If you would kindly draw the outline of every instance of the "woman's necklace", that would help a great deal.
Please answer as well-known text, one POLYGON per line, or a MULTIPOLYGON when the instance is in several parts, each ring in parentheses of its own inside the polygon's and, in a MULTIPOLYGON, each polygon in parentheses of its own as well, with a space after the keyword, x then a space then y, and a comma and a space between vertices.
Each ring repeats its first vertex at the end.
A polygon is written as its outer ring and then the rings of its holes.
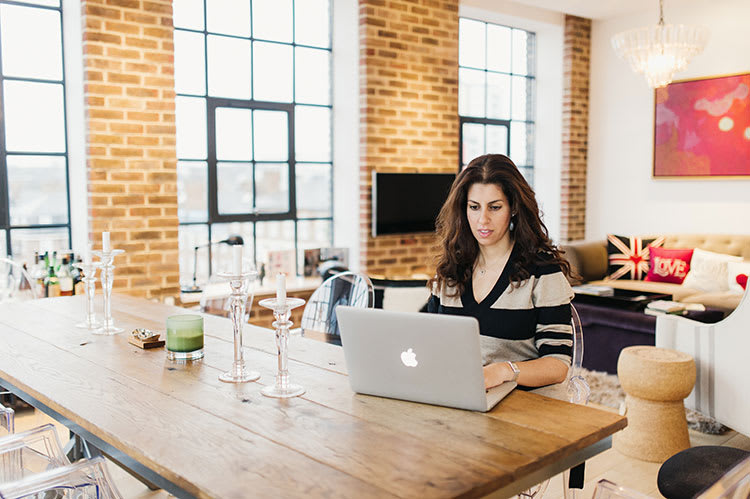
POLYGON ((484 277, 486 275, 488 267, 497 267, 501 264, 505 265, 504 264, 507 260, 510 253, 510 249, 504 256, 496 261, 498 262, 491 262, 491 264, 486 264, 481 268, 477 265, 477 271, 480 277, 484 277))

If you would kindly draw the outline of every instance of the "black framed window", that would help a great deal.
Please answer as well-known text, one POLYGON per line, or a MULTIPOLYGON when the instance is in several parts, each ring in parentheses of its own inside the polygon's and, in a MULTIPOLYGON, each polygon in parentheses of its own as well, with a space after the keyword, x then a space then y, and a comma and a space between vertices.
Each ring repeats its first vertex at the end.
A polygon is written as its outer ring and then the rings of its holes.
MULTIPOLYGON (((330 0, 248 0, 232 2, 174 0, 175 68, 180 259, 181 283, 188 284, 192 278, 194 247, 222 241, 230 235, 241 235, 258 265, 268 260, 268 251, 295 250, 298 273, 302 268, 303 249, 332 246, 331 56, 330 0)), ((219 262, 231 259, 228 246, 219 244, 198 251, 198 279, 204 283, 219 262)))
POLYGON ((459 73, 460 167, 465 166, 473 158, 486 153, 506 154, 515 162, 529 183, 533 185, 534 154, 535 78, 535 33, 524 30, 467 18, 459 18, 459 73))
POLYGON ((20 261, 32 263, 33 252, 70 248, 70 210, 67 136, 66 131, 65 84, 63 52, 62 7, 59 0, 0 1, 0 255, 7 254, 20 261))

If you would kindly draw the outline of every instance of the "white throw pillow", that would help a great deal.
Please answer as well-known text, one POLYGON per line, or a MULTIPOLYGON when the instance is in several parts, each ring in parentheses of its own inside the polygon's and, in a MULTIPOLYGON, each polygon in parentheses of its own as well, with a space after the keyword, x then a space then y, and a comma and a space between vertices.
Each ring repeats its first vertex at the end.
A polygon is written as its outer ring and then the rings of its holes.
POLYGON ((727 264, 730 262, 743 262, 742 257, 712 252, 697 248, 694 250, 690 265, 690 270, 683 282, 683 286, 692 288, 707 292, 719 292, 728 291, 728 277, 727 264))
POLYGON ((738 275, 750 276, 750 261, 745 261, 741 262, 730 262, 727 264, 728 286, 730 292, 738 294, 744 294, 744 290, 737 280, 738 275))

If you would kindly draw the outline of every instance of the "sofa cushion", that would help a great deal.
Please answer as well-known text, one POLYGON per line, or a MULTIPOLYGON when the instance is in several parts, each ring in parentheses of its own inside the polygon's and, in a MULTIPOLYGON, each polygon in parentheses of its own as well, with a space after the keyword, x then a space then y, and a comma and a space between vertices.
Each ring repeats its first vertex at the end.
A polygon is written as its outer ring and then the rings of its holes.
POLYGON ((693 253, 690 271, 682 284, 686 286, 709 292, 721 292, 728 291, 727 262, 742 262, 742 257, 716 253, 696 248, 693 253))
POLYGON ((678 301, 686 303, 699 303, 709 307, 714 307, 722 310, 726 312, 730 312, 737 308, 742 298, 742 295, 733 293, 726 291, 728 292, 719 292, 707 293, 699 292, 691 294, 678 301))
POLYGON ((650 265, 648 274, 645 279, 646 281, 661 282, 666 282, 678 284, 682 284, 690 268, 690 263, 694 249, 671 249, 652 247, 650 249, 650 265))
POLYGON ((634 290, 653 293, 660 293, 672 295, 674 301, 684 301, 685 298, 700 293, 700 290, 689 288, 685 286, 671 283, 625 280, 601 280, 588 283, 594 285, 609 286, 618 289, 634 290))
POLYGON ((638 236, 622 236, 610 234, 607 237, 607 249, 609 266, 607 279, 615 280, 622 279, 629 279, 642 280, 649 271, 649 265, 650 257, 649 246, 658 247, 663 244, 664 238, 660 237, 651 239, 645 239, 638 236))
POLYGON ((730 292, 739 294, 743 294, 747 286, 748 277, 750 274, 750 262, 746 262, 728 262, 727 267, 728 287, 730 292))

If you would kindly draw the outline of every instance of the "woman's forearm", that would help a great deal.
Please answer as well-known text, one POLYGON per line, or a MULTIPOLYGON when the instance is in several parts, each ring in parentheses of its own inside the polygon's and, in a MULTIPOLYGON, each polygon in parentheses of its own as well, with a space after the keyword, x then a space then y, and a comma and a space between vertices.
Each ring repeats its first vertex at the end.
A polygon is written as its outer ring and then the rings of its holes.
MULTIPOLYGON (((562 360, 552 357, 547 357, 521 362, 516 362, 519 372, 517 383, 523 386, 536 387, 559 383, 565 380, 568 370, 568 365, 562 360)), ((498 385, 513 378, 514 374, 507 362, 495 362, 484 367, 485 387, 490 388, 498 385)))

